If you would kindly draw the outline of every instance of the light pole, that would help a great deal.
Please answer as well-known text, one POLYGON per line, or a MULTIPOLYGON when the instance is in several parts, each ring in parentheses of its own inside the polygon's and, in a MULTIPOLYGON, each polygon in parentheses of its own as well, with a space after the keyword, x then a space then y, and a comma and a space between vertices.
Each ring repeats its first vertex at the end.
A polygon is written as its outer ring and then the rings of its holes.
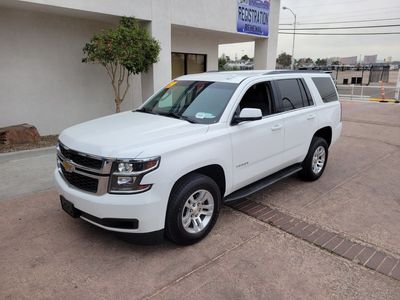
POLYGON ((283 10, 288 10, 293 14, 294 18, 294 23, 293 34, 292 51, 292 62, 291 69, 294 70, 294 57, 295 41, 296 27, 296 23, 297 19, 296 18, 296 14, 289 8, 285 6, 284 5, 283 10))

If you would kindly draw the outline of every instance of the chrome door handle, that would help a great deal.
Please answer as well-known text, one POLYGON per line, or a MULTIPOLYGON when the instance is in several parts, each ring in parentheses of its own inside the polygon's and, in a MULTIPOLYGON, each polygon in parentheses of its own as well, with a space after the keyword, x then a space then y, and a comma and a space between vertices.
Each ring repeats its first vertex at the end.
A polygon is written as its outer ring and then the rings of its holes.
POLYGON ((311 120, 315 118, 316 116, 316 114, 310 114, 307 116, 307 120, 311 120))
POLYGON ((272 132, 273 131, 276 131, 282 129, 282 125, 280 124, 278 124, 271 127, 272 132))

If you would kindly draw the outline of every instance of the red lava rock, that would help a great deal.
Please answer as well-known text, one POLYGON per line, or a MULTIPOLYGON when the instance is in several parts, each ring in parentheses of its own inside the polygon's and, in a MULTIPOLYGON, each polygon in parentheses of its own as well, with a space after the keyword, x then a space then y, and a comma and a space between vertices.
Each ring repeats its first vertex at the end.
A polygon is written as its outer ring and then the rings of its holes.
POLYGON ((24 124, 17 125, 1 128, 0 129, 0 144, 11 145, 16 144, 31 143, 38 142, 40 138, 38 131, 35 126, 26 123, 24 124))

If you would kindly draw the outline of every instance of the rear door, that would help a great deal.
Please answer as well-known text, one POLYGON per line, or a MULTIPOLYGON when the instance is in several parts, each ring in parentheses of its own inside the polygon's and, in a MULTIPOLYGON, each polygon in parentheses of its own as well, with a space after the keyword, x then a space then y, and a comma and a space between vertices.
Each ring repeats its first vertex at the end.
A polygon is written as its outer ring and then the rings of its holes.
POLYGON ((292 78, 290 79, 282 79, 274 80, 274 89, 276 90, 277 98, 277 107, 278 105, 283 117, 284 133, 284 140, 283 163, 285 167, 303 161, 308 151, 312 138, 318 127, 317 113, 309 91, 304 80, 300 78, 292 78))

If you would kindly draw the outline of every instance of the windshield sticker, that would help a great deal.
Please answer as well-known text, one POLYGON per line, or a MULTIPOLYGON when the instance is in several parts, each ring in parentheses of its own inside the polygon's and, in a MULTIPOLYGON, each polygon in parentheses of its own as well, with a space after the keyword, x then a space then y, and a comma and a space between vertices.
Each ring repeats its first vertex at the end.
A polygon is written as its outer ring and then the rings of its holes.
POLYGON ((164 88, 168 89, 174 86, 177 82, 178 81, 173 81, 171 82, 164 88))
POLYGON ((195 117, 199 119, 210 119, 215 118, 215 115, 214 115, 210 113, 203 112, 200 112, 196 113, 195 117))

